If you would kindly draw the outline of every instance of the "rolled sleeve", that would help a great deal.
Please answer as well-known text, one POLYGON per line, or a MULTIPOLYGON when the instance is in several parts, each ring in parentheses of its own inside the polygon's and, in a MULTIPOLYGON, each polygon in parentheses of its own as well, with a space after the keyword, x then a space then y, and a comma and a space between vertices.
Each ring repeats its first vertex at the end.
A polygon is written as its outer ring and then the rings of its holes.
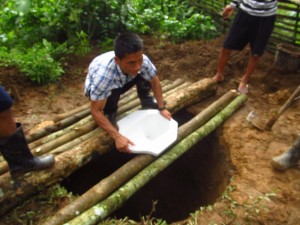
POLYGON ((89 99, 93 101, 102 100, 110 96, 111 94, 111 88, 113 87, 113 83, 112 85, 114 75, 113 74, 115 69, 113 63, 111 63, 113 59, 109 61, 103 61, 102 57, 98 57, 90 64, 89 69, 89 71, 86 78, 85 83, 85 96, 89 98, 89 99))

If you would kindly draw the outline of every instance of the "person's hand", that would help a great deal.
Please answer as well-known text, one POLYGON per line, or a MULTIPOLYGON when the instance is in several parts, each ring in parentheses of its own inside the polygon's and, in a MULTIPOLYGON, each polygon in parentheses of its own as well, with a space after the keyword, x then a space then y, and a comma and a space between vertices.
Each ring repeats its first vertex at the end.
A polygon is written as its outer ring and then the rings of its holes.
POLYGON ((222 17, 225 19, 228 19, 233 13, 235 9, 235 8, 230 5, 227 5, 224 9, 222 13, 222 17))
POLYGON ((172 116, 172 114, 166 109, 162 110, 161 109, 160 113, 162 116, 169 120, 171 120, 172 116))
POLYGON ((118 151, 126 153, 131 153, 130 149, 129 151, 129 146, 127 145, 131 144, 129 145, 134 145, 134 143, 124 136, 120 134, 115 140, 115 144, 118 151))

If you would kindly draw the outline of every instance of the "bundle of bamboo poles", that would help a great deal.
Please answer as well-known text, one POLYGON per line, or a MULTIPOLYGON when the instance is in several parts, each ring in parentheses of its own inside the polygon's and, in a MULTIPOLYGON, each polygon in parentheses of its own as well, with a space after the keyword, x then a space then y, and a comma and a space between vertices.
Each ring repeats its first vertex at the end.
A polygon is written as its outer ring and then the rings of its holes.
MULTIPOLYGON (((51 153, 55 154, 56 162, 54 166, 46 170, 31 172, 22 177, 17 180, 12 180, 8 171, 5 160, 0 162, 0 205, 0 216, 2 215, 22 201, 46 187, 62 180, 67 177, 76 170, 89 162, 92 158, 92 154, 96 152, 101 155, 112 149, 113 141, 107 134, 96 125, 90 114, 89 103, 77 109, 54 118, 55 123, 40 130, 28 136, 27 140, 34 155, 41 155, 51 153)), ((181 79, 173 81, 166 80, 162 82, 164 97, 167 102, 168 109, 173 113, 216 93, 216 83, 211 79, 207 78, 194 83, 190 83, 181 79)), ((122 96, 119 106, 118 115, 120 117, 135 110, 139 109, 139 102, 135 90, 122 96)))
POLYGON ((43 225, 65 224, 66 225, 92 225, 96 224, 107 217, 112 213, 119 208, 134 194, 152 179, 198 142, 214 130, 233 114, 247 99, 246 95, 240 95, 232 99, 237 92, 232 92, 224 95, 222 99, 217 102, 204 112, 202 112, 190 121, 179 128, 179 137, 175 145, 168 150, 161 156, 157 158, 147 155, 142 155, 133 159, 113 174, 100 182, 73 203, 61 210, 51 218, 48 219, 43 225), (131 168, 136 171, 132 175, 136 175, 132 178, 127 180, 125 184, 114 191, 108 185, 115 182, 116 176, 121 179, 131 168), (229 104, 222 109, 225 104, 229 104), (135 170, 138 166, 138 171, 135 170))
POLYGON ((71 203, 63 208, 50 218, 48 218, 42 225, 58 225, 66 223, 71 225, 88 224, 95 224, 108 216, 123 205, 130 197, 144 186, 148 182, 195 144, 215 129, 228 118, 244 103, 247 98, 245 95, 239 95, 234 91, 229 91, 185 124, 180 126, 177 140, 162 156, 158 157, 146 154, 137 156, 125 164, 109 176, 102 180, 81 196, 71 203))

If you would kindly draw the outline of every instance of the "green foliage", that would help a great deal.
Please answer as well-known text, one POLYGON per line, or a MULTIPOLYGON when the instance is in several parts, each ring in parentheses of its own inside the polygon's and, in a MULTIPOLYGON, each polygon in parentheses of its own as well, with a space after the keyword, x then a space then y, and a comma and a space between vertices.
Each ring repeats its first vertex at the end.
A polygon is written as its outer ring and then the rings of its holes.
POLYGON ((216 28, 210 17, 199 13, 196 8, 190 5, 188 1, 182 1, 178 0, 172 1, 154 1, 148 2, 139 0, 141 1, 128 1, 128 18, 126 24, 126 29, 136 32, 147 34, 152 34, 159 33, 166 38, 169 38, 176 42, 187 40, 208 39, 216 36, 217 32, 216 28))
POLYGON ((82 31, 78 32, 74 32, 76 33, 76 36, 74 38, 70 38, 68 42, 71 47, 69 48, 73 50, 71 51, 78 55, 84 55, 88 54, 91 50, 88 37, 86 33, 82 31))
POLYGON ((54 81, 60 77, 64 72, 61 60, 65 53, 74 53, 80 55, 86 55, 90 50, 90 40, 100 39, 102 44, 106 45, 106 40, 113 38, 120 32, 129 31, 146 34, 157 34, 174 41, 192 40, 203 38, 210 38, 214 36, 216 29, 210 18, 199 13, 189 0, 109 0, 62 0, 58 1, 52 0, 5 0, 0 2, 1 9, 0 14, 0 66, 16 66, 34 82, 43 84, 54 81))
POLYGON ((10 51, 4 47, 1 48, 0 56, 1 66, 17 66, 21 72, 25 74, 34 82, 41 84, 45 84, 57 80, 64 72, 60 60, 64 59, 59 57, 68 50, 64 44, 55 46, 51 43, 45 40, 42 41, 44 42, 35 44, 31 48, 23 49, 23 50, 15 48, 10 51))
POLYGON ((55 202, 57 199, 66 197, 71 198, 73 196, 72 193, 68 192, 64 187, 58 184, 56 184, 51 188, 51 192, 50 195, 47 196, 47 199, 49 199, 49 203, 55 203, 55 202))
POLYGON ((210 17, 202 15, 198 13, 196 13, 192 15, 192 16, 181 22, 176 19, 173 18, 169 18, 165 19, 162 25, 162 31, 168 34, 174 41, 179 42, 177 41, 189 40, 206 39, 214 37, 217 33, 216 27, 211 23, 210 17))

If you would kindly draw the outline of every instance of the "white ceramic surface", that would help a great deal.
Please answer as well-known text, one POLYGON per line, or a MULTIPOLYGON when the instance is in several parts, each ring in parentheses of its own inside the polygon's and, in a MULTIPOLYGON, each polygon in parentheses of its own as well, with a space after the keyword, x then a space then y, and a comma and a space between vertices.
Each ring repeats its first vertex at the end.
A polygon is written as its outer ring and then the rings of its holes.
POLYGON ((174 119, 168 120, 162 116, 161 116, 159 111, 154 109, 147 110, 142 110, 136 111, 123 118, 117 122, 119 128, 119 132, 126 137, 132 141, 135 145, 130 145, 129 148, 133 153, 144 153, 151 154, 156 156, 160 154, 177 139, 178 127, 178 123, 174 119))

